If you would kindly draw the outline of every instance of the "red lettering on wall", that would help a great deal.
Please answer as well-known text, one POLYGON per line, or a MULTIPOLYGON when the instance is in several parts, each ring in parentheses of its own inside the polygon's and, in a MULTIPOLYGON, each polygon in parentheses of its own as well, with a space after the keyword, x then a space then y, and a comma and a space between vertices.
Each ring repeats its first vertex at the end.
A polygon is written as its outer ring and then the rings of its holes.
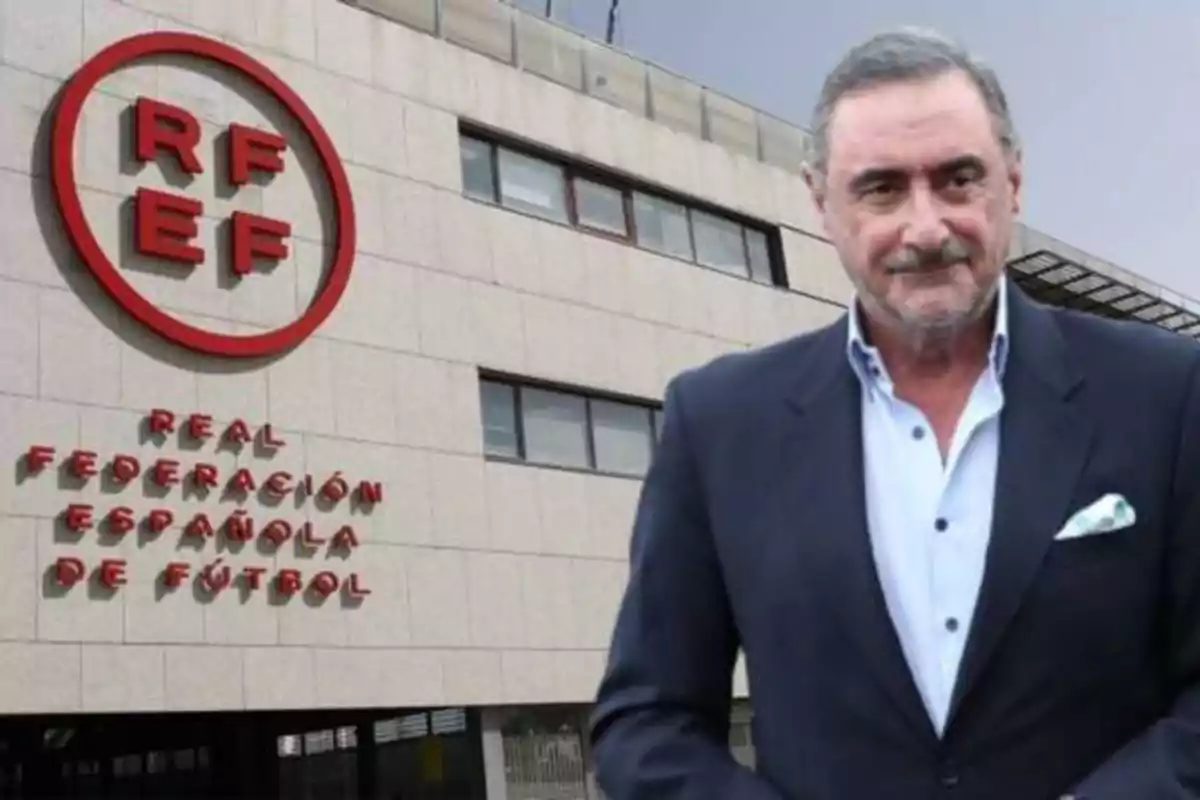
POLYGON ((110 589, 115 589, 119 586, 126 584, 127 580, 125 574, 127 563, 125 559, 106 559, 101 562, 99 570, 99 582, 106 587, 110 589))
POLYGON ((188 524, 185 529, 185 535, 188 536, 201 538, 214 536, 214 530, 211 523, 206 514, 202 513, 198 513, 188 524))
POLYGON ((293 569, 281 569, 278 574, 276 580, 276 587, 279 594, 290 597, 302 589, 300 571, 293 569))
POLYGON ((193 414, 188 417, 187 423, 189 435, 194 439, 201 440, 212 437, 212 428, 213 420, 210 415, 200 414, 193 414))
POLYGON ((140 473, 140 463, 135 457, 127 455, 116 455, 111 464, 111 473, 114 481, 122 485, 127 484, 134 480, 140 473))
POLYGON ((172 412, 161 409, 155 409, 150 412, 148 419, 148 426, 150 433, 154 434, 165 433, 171 433, 176 430, 175 423, 175 416, 172 412))
POLYGON ((132 510, 126 507, 118 507, 111 510, 106 518, 106 525, 109 532, 114 535, 122 536, 134 528, 136 524, 132 510))
POLYGON ((166 487, 180 483, 178 471, 180 466, 179 462, 171 459, 158 459, 152 469, 152 480, 160 486, 166 487))
POLYGON ((383 493, 382 484, 379 482, 370 482, 365 480, 360 483, 358 490, 358 497, 360 502, 364 504, 377 504, 383 501, 383 493))
POLYGON ((313 534, 313 528, 312 523, 306 521, 299 529, 299 539, 302 546, 314 549, 321 545, 326 543, 326 540, 318 538, 313 534))
POLYGON ((80 450, 75 450, 69 458, 69 467, 73 475, 78 478, 85 479, 97 474, 96 462, 97 456, 95 452, 80 450))
POLYGON ((262 530, 262 536, 277 547, 281 545, 293 536, 293 531, 291 525, 287 522, 283 520, 273 520, 262 530))
POLYGON ((234 211, 231 216, 231 226, 232 268, 235 275, 242 276, 251 273, 255 259, 264 259, 274 261, 282 261, 288 257, 289 252, 286 242, 291 233, 291 226, 285 222, 241 211, 234 211))
POLYGON ((204 250, 191 244, 199 232, 197 220, 203 212, 203 203, 187 197, 140 187, 135 195, 135 232, 134 239, 136 251, 143 255, 191 265, 203 263, 205 257, 204 250))
POLYGON ((245 542, 253 539, 253 520, 243 511, 239 510, 234 512, 227 518, 225 526, 225 534, 228 540, 245 542))
POLYGON ((352 598, 360 598, 371 594, 371 590, 363 587, 360 581, 360 576, 356 573, 352 573, 345 584, 345 591, 348 596, 352 598))
POLYGON ((171 151, 183 172, 191 174, 202 173, 203 167, 195 152, 195 148, 201 142, 201 126, 195 117, 186 110, 168 104, 142 97, 136 101, 134 135, 135 157, 142 162, 154 161, 158 150, 171 151))
POLYGON ((59 557, 55 563, 55 580, 61 586, 69 588, 75 585, 84 578, 86 571, 84 565, 80 559, 73 557, 59 557))
POLYGON ((359 546, 358 540, 351 526, 347 525, 341 528, 334 536, 330 545, 330 550, 342 549, 351 550, 359 546))
POLYGON ((66 510, 65 517, 65 524, 68 529, 77 533, 81 533, 91 528, 94 523, 94 510, 93 506, 86 504, 70 504, 66 510))
POLYGON ((322 571, 317 574, 310 583, 311 590, 323 597, 327 597, 337 590, 340 584, 339 580, 334 573, 327 571, 322 571))
POLYGON ((188 576, 189 570, 189 565, 182 562, 170 562, 166 566, 162 574, 162 581, 164 585, 169 588, 178 588, 188 576))
POLYGON ((290 473, 281 470, 270 475, 264 485, 264 490, 270 495, 279 498, 285 497, 292 489, 291 483, 292 477, 290 473))
POLYGON ((249 428, 244 420, 236 419, 227 427, 224 433, 225 440, 231 443, 240 444, 244 444, 252 441, 252 436, 249 428))
POLYGON ((40 473, 43 468, 51 463, 56 452, 54 447, 38 445, 34 445, 29 448, 25 458, 25 463, 27 471, 34 474, 40 473))
POLYGON ((195 465, 192 471, 192 478, 193 484, 197 487, 218 487, 218 471, 215 465, 200 463, 195 465))
POLYGON ((163 509, 155 509, 150 512, 147 519, 147 523, 149 530, 153 533, 161 533, 167 529, 173 523, 174 519, 173 513, 169 510, 163 509))
POLYGON ((281 154, 286 151, 286 140, 279 135, 240 124, 234 123, 228 127, 229 169, 228 180, 232 186, 240 186, 249 182, 251 173, 255 171, 275 174, 283 172, 285 166, 281 154))
POLYGON ((286 445, 285 441, 276 437, 272 425, 268 423, 262 427, 261 436, 261 441, 264 446, 275 448, 282 447, 286 445))
POLYGON ((252 590, 256 590, 261 588, 261 578, 268 570, 264 567, 260 567, 246 566, 243 571, 244 579, 247 586, 252 590))
POLYGON ((246 468, 239 468, 229 482, 228 489, 235 492, 246 493, 256 490, 256 483, 250 471, 246 468))

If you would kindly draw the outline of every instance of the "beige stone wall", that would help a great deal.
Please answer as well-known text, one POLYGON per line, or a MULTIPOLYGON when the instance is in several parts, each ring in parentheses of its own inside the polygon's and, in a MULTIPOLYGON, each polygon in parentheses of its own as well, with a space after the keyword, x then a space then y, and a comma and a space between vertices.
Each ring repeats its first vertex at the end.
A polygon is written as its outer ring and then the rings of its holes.
MULTIPOLYGON (((784 227, 787 270, 797 290, 840 303, 850 295, 798 179, 332 0, 9 0, 0 9, 0 404, 0 666, 0 713, 589 701, 598 679, 622 582, 638 482, 484 461, 476 378, 480 366, 656 399, 674 373, 733 349, 775 340, 833 319, 836 305, 735 279, 462 198, 456 128, 459 115, 784 227), (293 353, 248 364, 197 355, 169 345, 124 314, 101 292, 66 244, 47 184, 46 133, 52 99, 65 79, 95 51, 130 33, 191 29, 236 45, 274 69, 313 107, 344 159, 358 211, 358 251, 350 288, 329 321, 293 353), (185 496, 176 485, 162 498, 140 480, 122 489, 95 477, 79 485, 60 471, 64 457, 79 448, 96 451, 103 465, 118 453, 218 466, 223 481, 243 465, 260 481, 278 469, 322 479, 334 470, 384 483, 385 501, 369 513, 317 509, 311 501, 276 511, 253 499, 185 496), (356 572, 373 593, 357 606, 336 596, 319 606, 229 588, 211 599, 156 583, 167 561, 186 562, 194 573, 218 557, 240 566, 356 572), (180 545, 183 524, 202 511, 216 524, 241 507, 260 525, 280 515, 325 536, 350 523, 362 545, 346 559, 259 552, 253 542, 239 553, 180 545), (143 435, 146 412, 158 407, 271 426, 288 443, 269 458, 143 435), (174 512, 174 525, 159 536, 72 535, 60 518, 70 503, 174 512), (129 583, 112 594, 83 584, 63 593, 53 582, 58 557, 126 560, 129 583), (59 460, 43 474, 23 475, 22 454, 34 444, 55 446, 59 460)), ((312 297, 323 262, 328 197, 292 124, 258 90, 221 72, 162 61, 124 70, 106 79, 87 103, 74 157, 88 219, 103 247, 138 291, 186 322, 232 333, 252 333, 293 319, 312 297), (211 158, 219 133, 231 120, 278 130, 289 138, 288 169, 271 184, 223 192, 213 163, 185 191, 206 202, 202 240, 212 257, 190 273, 143 263, 130 254, 128 197, 140 185, 179 191, 176 176, 132 163, 122 113, 141 94, 186 107, 203 120, 202 158, 211 158), (238 208, 288 219, 295 235, 289 260, 230 289, 219 222, 238 208)))

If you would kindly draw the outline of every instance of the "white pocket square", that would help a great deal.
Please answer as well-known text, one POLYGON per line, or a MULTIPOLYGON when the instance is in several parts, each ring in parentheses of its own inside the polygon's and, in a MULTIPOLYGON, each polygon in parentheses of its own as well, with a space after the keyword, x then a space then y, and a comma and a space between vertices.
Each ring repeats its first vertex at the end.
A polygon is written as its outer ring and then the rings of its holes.
POLYGON ((1111 493, 1105 495, 1090 505, 1073 515, 1054 538, 1059 541, 1116 531, 1132 526, 1136 521, 1136 515, 1134 507, 1121 494, 1111 493))

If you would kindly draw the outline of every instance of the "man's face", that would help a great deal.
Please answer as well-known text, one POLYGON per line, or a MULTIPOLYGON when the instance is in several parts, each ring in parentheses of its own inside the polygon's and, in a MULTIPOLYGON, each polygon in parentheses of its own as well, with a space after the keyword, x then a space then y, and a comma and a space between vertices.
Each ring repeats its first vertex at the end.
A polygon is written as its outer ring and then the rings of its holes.
POLYGON ((885 84, 845 96, 837 103, 828 132, 829 146, 826 177, 809 176, 809 184, 830 236, 869 316, 911 332, 951 331, 973 320, 987 308, 1008 251, 1014 219, 1019 209, 1020 165, 1001 145, 981 94, 966 75, 956 71, 923 80, 885 84))

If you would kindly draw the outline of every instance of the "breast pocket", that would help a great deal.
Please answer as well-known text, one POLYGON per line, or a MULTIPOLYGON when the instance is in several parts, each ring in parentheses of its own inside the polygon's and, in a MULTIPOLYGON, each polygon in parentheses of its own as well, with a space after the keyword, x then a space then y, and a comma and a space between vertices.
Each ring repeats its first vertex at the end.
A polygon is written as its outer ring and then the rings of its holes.
POLYGON ((1153 630, 1159 575, 1153 529, 1138 524, 1119 530, 1051 542, 1025 606, 1023 625, 1032 639, 1053 653, 1050 679, 1069 691, 1087 691, 1098 685, 1109 684, 1135 671, 1143 659, 1153 630))

